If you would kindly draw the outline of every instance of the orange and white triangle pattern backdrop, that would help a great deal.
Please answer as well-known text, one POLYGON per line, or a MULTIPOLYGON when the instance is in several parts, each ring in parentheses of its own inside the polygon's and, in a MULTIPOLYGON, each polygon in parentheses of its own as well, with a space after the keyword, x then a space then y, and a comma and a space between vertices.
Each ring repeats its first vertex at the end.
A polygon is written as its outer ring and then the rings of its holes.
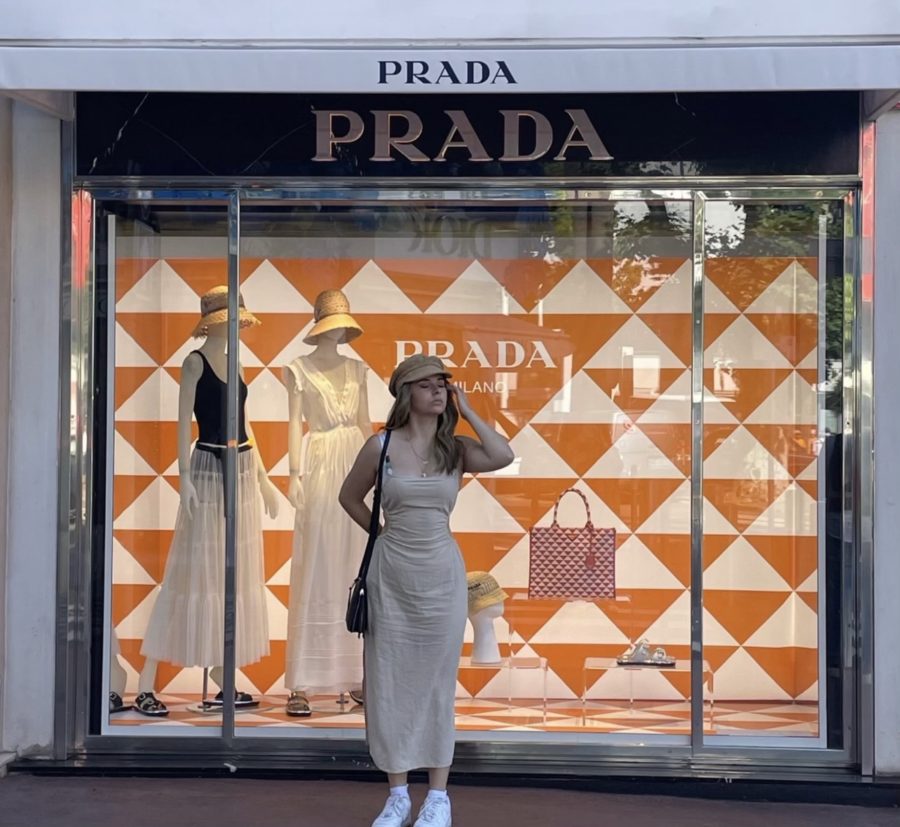
MULTIPOLYGON (((488 569, 514 598, 506 604, 513 650, 549 660, 548 695, 561 701, 582 696, 585 657, 614 657, 641 636, 679 657, 690 657, 691 270, 688 258, 601 259, 318 259, 294 258, 241 259, 242 293, 263 326, 242 333, 242 361, 249 386, 248 412, 270 477, 287 492, 287 398, 280 380, 281 367, 302 352, 315 298, 323 288, 343 288, 365 333, 343 350, 369 364, 370 417, 382 423, 391 402, 385 383, 399 357, 420 347, 450 359, 478 409, 509 437, 518 459, 509 469, 466 480, 451 522, 469 570, 488 569), (528 600, 528 529, 548 523, 559 492, 575 484, 589 497, 594 524, 618 530, 617 599, 587 604, 528 600)), ((747 699, 776 703, 817 698, 816 398, 817 292, 814 262, 767 258, 710 260, 706 280, 705 430, 704 655, 715 671, 716 700, 747 699)), ((176 418, 179 368, 189 349, 202 292, 227 280, 224 258, 120 258, 116 272, 114 503, 112 617, 132 692, 141 666, 140 644, 165 566, 178 503, 176 418)), ((282 693, 293 513, 285 496, 277 519, 265 522, 265 571, 269 593, 271 655, 239 674, 241 687, 261 693, 282 693)), ((645 675, 638 696, 676 703, 690 696, 689 680, 682 673, 645 675)), ((506 678, 490 670, 462 670, 459 697, 505 698, 506 678)), ((200 672, 161 664, 157 691, 198 693, 200 672)), ((614 669, 587 688, 589 698, 622 698, 629 691, 614 669)), ((581 500, 568 496, 560 510, 562 523, 584 522, 581 500)), ((515 690, 525 698, 540 695, 536 683, 515 690)))
POLYGON ((716 670, 716 684, 726 686, 730 699, 787 698, 810 702, 818 699, 818 473, 817 384, 819 380, 818 291, 816 259, 708 259, 706 262, 704 384, 709 398, 704 406, 704 627, 705 655, 716 670))

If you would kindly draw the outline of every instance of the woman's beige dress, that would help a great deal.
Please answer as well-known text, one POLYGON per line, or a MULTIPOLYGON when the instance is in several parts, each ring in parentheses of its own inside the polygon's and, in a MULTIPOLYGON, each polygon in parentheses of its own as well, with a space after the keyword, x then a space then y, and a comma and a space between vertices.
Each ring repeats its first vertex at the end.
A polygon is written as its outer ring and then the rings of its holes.
POLYGON ((393 475, 387 463, 384 474, 382 506, 386 526, 377 540, 368 576, 369 628, 365 638, 366 722, 368 744, 373 761, 385 773, 402 773, 416 768, 446 767, 452 764, 455 742, 455 690, 467 613, 467 588, 463 559, 448 526, 459 488, 459 474, 424 477, 393 475))

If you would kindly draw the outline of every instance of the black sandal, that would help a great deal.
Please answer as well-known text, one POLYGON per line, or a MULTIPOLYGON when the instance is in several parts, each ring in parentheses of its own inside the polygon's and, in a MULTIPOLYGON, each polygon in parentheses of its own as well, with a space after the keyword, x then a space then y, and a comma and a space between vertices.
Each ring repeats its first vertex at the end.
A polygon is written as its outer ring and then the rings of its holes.
POLYGON ((121 696, 116 692, 110 690, 109 697, 109 713, 111 714, 126 711, 129 707, 126 706, 121 696))
MULTIPOLYGON (((235 707, 237 708, 257 706, 259 702, 254 699, 253 696, 248 693, 235 690, 235 707)), ((223 692, 219 691, 213 699, 208 699, 203 701, 203 705, 209 707, 219 707, 223 706, 224 700, 223 692)))
POLYGON ((135 710, 144 715, 152 717, 163 717, 169 714, 167 707, 154 696, 153 692, 142 692, 135 698, 134 705, 135 710))
POLYGON ((293 717, 309 717, 312 715, 307 696, 302 691, 292 691, 286 705, 286 715, 293 717))

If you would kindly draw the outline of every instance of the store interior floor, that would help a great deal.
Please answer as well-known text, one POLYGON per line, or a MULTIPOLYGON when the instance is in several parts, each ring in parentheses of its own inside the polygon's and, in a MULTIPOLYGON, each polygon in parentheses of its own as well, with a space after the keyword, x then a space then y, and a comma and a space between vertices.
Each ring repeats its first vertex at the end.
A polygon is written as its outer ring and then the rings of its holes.
MULTIPOLYGON (((379 783, 344 781, 308 781, 196 778, 50 777, 13 773, 0 781, 0 827, 143 827, 208 825, 223 827, 368 827, 383 803, 385 788, 379 783)), ((900 810, 837 805, 709 800, 609 794, 542 789, 458 786, 451 789, 455 827, 479 827, 508 823, 523 827, 545 827, 574 824, 685 827, 758 827, 819 827, 824 824, 839 824, 844 827, 895 827, 900 821, 900 810)), ((416 807, 425 794, 424 785, 414 785, 411 791, 416 807)))
MULTIPOLYGON (((546 710, 540 700, 460 699, 456 703, 457 731, 518 731, 618 733, 686 736, 690 734, 690 702, 632 700, 608 701, 590 700, 583 706, 579 700, 547 701, 546 710)), ((817 737, 819 710, 816 703, 728 701, 704 706, 704 727, 706 734, 727 735, 797 737, 817 737)), ((364 729, 363 707, 349 702, 341 704, 336 696, 311 697, 312 715, 308 718, 290 718, 285 713, 286 696, 264 695, 258 697, 259 706, 239 711, 236 717, 237 727, 299 727, 329 729, 364 729)), ((158 696, 170 709, 166 718, 149 718, 131 709, 111 715, 112 726, 156 726, 205 727, 220 726, 221 716, 216 710, 203 711, 200 696, 163 693, 158 696)))

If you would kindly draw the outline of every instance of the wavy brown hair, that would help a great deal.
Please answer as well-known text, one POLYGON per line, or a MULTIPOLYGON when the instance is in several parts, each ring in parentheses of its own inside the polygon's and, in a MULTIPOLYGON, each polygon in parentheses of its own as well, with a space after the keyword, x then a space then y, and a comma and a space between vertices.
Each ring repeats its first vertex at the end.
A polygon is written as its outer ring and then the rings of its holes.
MULTIPOLYGON (((453 474, 459 467, 462 451, 459 441, 455 436, 455 430, 460 417, 452 394, 448 385, 447 392, 447 404, 444 411, 439 415, 436 433, 429 458, 435 460, 438 472, 453 474)), ((398 387, 396 399, 388 416, 385 429, 392 431, 403 427, 409 422, 411 409, 411 385, 407 383, 398 387)))

